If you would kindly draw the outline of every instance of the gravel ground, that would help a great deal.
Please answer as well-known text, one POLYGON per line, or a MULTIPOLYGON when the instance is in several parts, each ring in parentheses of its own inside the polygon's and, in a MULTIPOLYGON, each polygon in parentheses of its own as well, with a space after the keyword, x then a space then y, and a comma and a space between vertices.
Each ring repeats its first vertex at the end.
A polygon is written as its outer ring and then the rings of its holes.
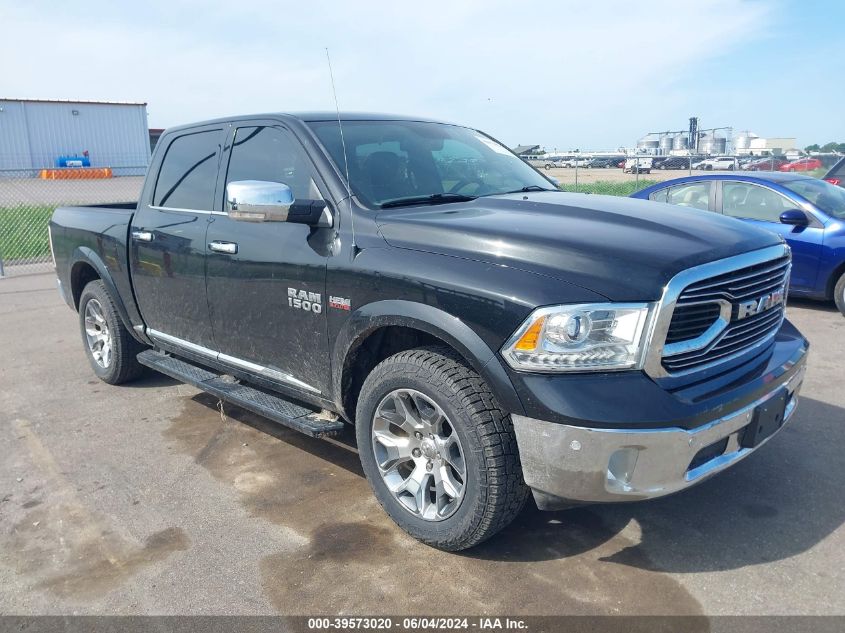
MULTIPOLYGON (((635 174, 625 173, 620 168, 608 169, 599 168, 593 169, 577 169, 578 183, 609 182, 615 183, 634 182, 638 179, 642 181, 661 181, 698 174, 713 173, 696 170, 664 170, 656 169, 647 174, 635 174)), ((540 169, 546 174, 555 178, 562 184, 575 184, 576 170, 571 168, 553 168, 548 170, 540 169)))
POLYGON ((812 342, 812 355, 799 409, 789 427, 737 467, 685 493, 651 502, 542 513, 530 508, 499 537, 461 556, 424 547, 400 532, 379 508, 363 478, 351 438, 329 443, 300 436, 227 405, 221 415, 215 400, 155 373, 130 386, 111 387, 96 380, 84 357, 76 317, 59 299, 51 275, 0 279, 0 385, 0 614, 463 614, 845 614, 845 497, 840 477, 845 431, 845 392, 842 388, 842 357, 845 320, 828 304, 796 303, 787 312, 812 342))
POLYGON ((77 204, 93 204, 113 202, 128 202, 135 201, 139 198, 144 179, 144 176, 124 176, 98 180, 42 180, 38 178, 14 178, 0 177, 0 207, 72 205, 77 204))

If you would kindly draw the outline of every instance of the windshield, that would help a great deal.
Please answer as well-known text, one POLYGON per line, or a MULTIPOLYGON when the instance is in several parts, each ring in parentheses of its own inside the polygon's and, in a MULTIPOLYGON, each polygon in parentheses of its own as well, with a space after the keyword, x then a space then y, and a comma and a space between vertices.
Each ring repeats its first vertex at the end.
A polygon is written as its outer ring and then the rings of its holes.
POLYGON ((798 194, 811 202, 821 210, 827 214, 838 219, 845 219, 845 189, 831 184, 823 180, 810 178, 781 182, 783 186, 798 194))
MULTIPOLYGON (((445 202, 523 190, 556 189, 552 183, 503 146, 480 132, 459 126, 428 122, 382 121, 343 121, 343 135, 347 153, 350 185, 355 196, 372 209, 399 200, 432 197, 430 202, 445 202)), ((342 142, 337 121, 321 121, 308 124, 326 148, 341 173, 345 173, 342 142)))

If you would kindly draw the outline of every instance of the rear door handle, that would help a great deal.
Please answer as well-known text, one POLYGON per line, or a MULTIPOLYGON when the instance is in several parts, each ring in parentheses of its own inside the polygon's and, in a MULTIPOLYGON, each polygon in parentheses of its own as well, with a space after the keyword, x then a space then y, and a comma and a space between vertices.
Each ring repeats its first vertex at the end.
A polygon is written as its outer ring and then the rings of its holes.
POLYGON ((228 254, 233 255, 238 253, 238 247, 237 243, 228 242, 222 241, 213 241, 208 244, 208 248, 212 251, 220 253, 228 254))
POLYGON ((153 232, 140 230, 138 231, 132 231, 132 238, 138 241, 149 242, 153 241, 154 237, 153 232))

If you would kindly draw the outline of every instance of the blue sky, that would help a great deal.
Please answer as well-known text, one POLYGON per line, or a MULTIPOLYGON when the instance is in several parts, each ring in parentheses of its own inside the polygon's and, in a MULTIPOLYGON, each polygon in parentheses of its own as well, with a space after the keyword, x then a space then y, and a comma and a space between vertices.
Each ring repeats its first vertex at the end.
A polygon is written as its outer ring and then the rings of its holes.
POLYGON ((566 0, 530 3, 489 0, 406 2, 290 2, 273 0, 104 2, 93 0, 76 3, 0 1, 2 70, 0 80, 3 97, 133 100, 147 101, 151 127, 163 127, 226 114, 334 108, 324 49, 330 47, 341 109, 419 114, 480 127, 509 144, 540 143, 551 149, 601 149, 629 145, 646 132, 687 127, 688 116, 699 115, 701 127, 729 126, 767 136, 796 136, 801 146, 814 142, 845 141, 845 83, 840 76, 845 1, 753 0, 664 1, 566 0))

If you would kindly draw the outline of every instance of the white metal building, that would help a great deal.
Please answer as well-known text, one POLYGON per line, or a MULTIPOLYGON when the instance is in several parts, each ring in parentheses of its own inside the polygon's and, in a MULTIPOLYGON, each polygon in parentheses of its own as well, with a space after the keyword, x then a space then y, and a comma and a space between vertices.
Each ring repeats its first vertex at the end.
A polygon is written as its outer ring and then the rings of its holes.
POLYGON ((0 170, 33 170, 56 167, 56 160, 62 156, 79 156, 87 152, 91 167, 112 167, 117 175, 143 174, 151 156, 146 107, 146 103, 17 99, 0 98, 0 170))

